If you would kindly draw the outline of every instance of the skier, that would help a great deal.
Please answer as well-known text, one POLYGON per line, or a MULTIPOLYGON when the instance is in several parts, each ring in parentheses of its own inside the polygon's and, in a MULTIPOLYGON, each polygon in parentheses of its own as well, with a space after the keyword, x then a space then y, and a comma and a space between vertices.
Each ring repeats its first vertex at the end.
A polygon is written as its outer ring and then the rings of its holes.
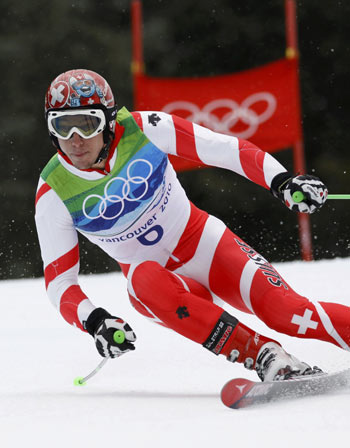
POLYGON ((325 203, 327 192, 325 185, 315 176, 291 174, 275 159, 249 142, 235 137, 219 134, 175 116, 160 112, 128 112, 126 108, 118 110, 110 87, 104 78, 90 70, 79 69, 62 73, 50 85, 45 98, 45 112, 50 137, 57 151, 41 173, 36 196, 36 223, 43 261, 46 287, 49 298, 67 322, 92 335, 101 356, 114 358, 135 349, 136 336, 128 323, 93 304, 80 288, 78 282, 79 260, 77 231, 97 245, 118 262, 128 281, 128 291, 131 303, 143 315, 202 345, 216 355, 222 354, 230 361, 244 363, 245 367, 255 370, 262 381, 285 379, 292 376, 312 374, 319 371, 284 351, 279 343, 252 330, 215 303, 216 296, 239 310, 256 315, 272 329, 292 336, 324 340, 349 350, 350 336, 350 309, 344 306, 325 302, 311 302, 294 291, 265 259, 215 217, 199 209, 189 201, 168 158, 168 154, 232 170, 269 190, 292 210, 311 214, 325 203), (114 342, 113 335, 116 330, 124 331, 125 340, 122 344, 114 342), (302 203, 295 203, 291 195, 296 191, 302 191, 306 197, 302 203))

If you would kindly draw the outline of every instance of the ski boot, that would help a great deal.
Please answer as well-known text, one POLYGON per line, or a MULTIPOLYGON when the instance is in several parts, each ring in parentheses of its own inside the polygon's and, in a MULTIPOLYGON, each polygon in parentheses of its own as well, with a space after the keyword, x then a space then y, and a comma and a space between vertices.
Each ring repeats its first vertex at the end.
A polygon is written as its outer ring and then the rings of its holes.
POLYGON ((324 372, 316 366, 312 368, 307 363, 299 361, 296 357, 285 352, 285 351, 279 344, 272 342, 268 342, 261 347, 256 360, 255 369, 262 382, 271 381, 275 381, 286 380, 297 377, 308 375, 322 374, 324 372))

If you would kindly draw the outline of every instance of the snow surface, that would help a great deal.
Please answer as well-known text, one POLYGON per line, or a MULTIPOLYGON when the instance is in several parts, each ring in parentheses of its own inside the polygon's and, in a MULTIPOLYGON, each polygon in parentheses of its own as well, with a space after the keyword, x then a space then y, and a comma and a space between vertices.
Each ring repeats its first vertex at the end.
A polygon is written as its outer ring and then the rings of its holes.
MULTIPOLYGON (((164 328, 157 326, 141 316, 130 306, 126 292, 126 280, 119 274, 82 276, 80 280, 82 287, 96 305, 101 306, 129 321, 137 334, 137 350, 119 359, 111 360, 83 387, 73 386, 73 380, 77 375, 86 376, 101 361, 91 337, 68 325, 57 313, 47 299, 43 279, 7 281, 0 282, 1 312, 0 347, 2 359, 0 377, 0 446, 4 448, 23 447, 80 447, 88 448, 97 446, 170 448, 231 446, 236 447, 327 447, 347 444, 350 436, 350 391, 327 396, 307 398, 236 411, 226 408, 219 399, 220 388, 231 378, 242 376, 255 380, 255 374, 246 370, 241 365, 228 363, 222 356, 216 357, 201 347, 164 328)), ((350 290, 349 259, 337 259, 329 261, 284 263, 275 265, 285 279, 300 293, 314 299, 324 299, 350 305, 350 290)), ((330 344, 313 340, 302 340, 275 333, 254 317, 234 312, 244 322, 264 334, 277 338, 287 350, 306 361, 332 371, 350 366, 350 354, 330 344)))

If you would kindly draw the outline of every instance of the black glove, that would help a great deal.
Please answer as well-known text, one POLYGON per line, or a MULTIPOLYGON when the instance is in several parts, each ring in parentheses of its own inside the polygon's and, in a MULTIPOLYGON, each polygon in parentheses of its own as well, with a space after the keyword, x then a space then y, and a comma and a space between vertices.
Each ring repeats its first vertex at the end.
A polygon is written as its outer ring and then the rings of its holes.
POLYGON ((94 338, 97 350, 102 357, 109 357, 113 358, 118 357, 127 352, 136 349, 133 343, 136 339, 136 336, 129 324, 124 321, 120 318, 110 315, 107 311, 102 308, 96 308, 89 316, 85 324, 85 328, 94 338), (123 342, 116 342, 114 338, 114 333, 119 330, 124 333, 125 339, 123 342))
POLYGON ((289 173, 280 173, 272 179, 271 188, 272 194, 283 201, 287 207, 294 211, 305 213, 312 213, 323 206, 326 200, 328 194, 328 190, 321 180, 315 176, 304 174, 306 175, 298 175, 294 176, 289 173), (301 200, 294 200, 292 195, 296 192, 302 192, 301 200))

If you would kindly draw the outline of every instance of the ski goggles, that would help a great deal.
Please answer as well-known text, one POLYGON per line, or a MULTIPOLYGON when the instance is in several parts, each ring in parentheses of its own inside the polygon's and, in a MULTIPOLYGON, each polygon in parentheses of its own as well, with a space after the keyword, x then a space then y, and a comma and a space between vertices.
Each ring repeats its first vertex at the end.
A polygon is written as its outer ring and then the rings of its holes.
POLYGON ((105 129, 106 123, 106 119, 103 110, 99 109, 80 109, 82 110, 60 111, 49 111, 47 117, 47 121, 49 132, 54 136, 66 140, 70 139, 75 132, 83 138, 88 139, 93 137, 100 133, 105 129))

